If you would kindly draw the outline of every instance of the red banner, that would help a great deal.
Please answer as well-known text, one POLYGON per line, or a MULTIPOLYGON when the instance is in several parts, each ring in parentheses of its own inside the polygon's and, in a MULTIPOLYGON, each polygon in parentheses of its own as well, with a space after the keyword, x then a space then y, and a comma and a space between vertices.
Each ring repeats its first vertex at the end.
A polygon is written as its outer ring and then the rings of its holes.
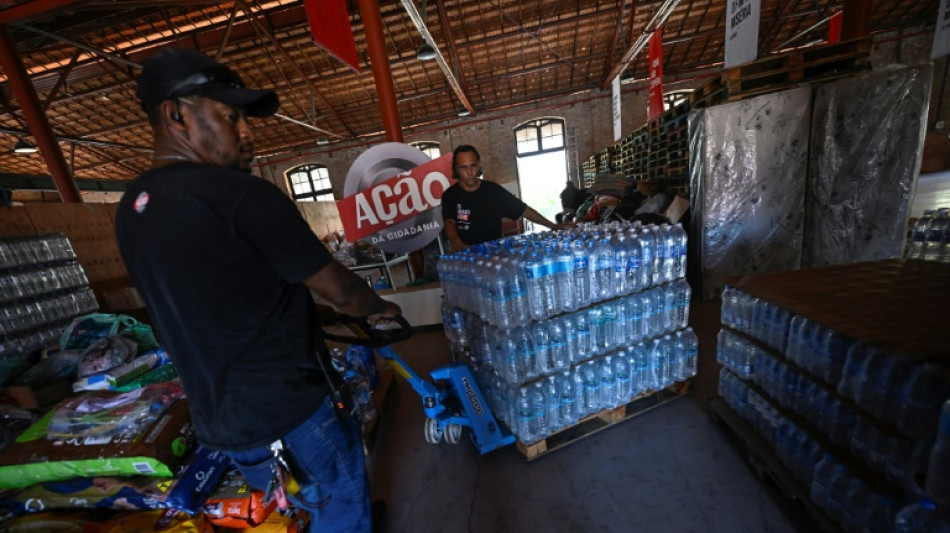
POLYGON ((663 91, 662 38, 662 28, 657 28, 649 39, 649 95, 648 120, 651 121, 659 117, 664 112, 663 91))
MULTIPOLYGON (((386 229, 398 223, 440 206, 442 194, 451 184, 449 177, 452 173, 452 154, 450 153, 386 180, 336 202, 347 241, 353 242, 386 229)), ((430 228, 409 228, 403 230, 408 234, 430 228)), ((402 237, 397 235, 391 238, 402 237)))
POLYGON ((829 19, 828 37, 827 42, 830 44, 839 42, 841 37, 842 23, 842 16, 843 12, 838 12, 829 19))
POLYGON ((334 57, 359 73, 359 61, 345 0, 303 0, 312 36, 316 44, 325 50, 334 57))

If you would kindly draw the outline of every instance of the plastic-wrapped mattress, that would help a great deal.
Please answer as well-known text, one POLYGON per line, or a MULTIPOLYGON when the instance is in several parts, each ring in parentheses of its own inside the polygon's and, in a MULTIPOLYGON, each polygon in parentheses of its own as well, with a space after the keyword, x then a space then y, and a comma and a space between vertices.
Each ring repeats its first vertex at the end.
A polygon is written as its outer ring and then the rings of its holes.
POLYGON ((912 67, 896 66, 817 86, 813 110, 809 171, 806 195, 806 218, 803 247, 802 267, 809 267, 858 262, 901 257, 910 207, 919 173, 933 73, 932 64, 912 67))
POLYGON ((805 182, 807 173, 811 98, 811 88, 803 87, 695 111, 689 117, 691 172, 691 205, 693 234, 699 237, 696 256, 701 274, 703 295, 706 299, 718 297, 727 278, 755 273, 797 269, 801 262, 805 182))

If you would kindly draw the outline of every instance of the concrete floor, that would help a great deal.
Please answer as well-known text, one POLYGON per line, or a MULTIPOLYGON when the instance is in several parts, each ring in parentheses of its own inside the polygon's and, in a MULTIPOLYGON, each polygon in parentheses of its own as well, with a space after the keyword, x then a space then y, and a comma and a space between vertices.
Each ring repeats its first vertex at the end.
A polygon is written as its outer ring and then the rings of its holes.
MULTIPOLYGON (((374 498, 389 502, 385 531, 394 532, 616 532, 810 532, 816 529, 798 504, 788 499, 770 482, 756 479, 726 427, 714 423, 702 408, 702 399, 715 392, 718 369, 714 350, 718 319, 716 306, 694 306, 692 321, 701 339, 700 370, 692 393, 528 463, 513 445, 481 456, 465 435, 459 444, 428 445, 423 438, 424 413, 419 398, 400 377, 391 392, 368 466, 374 498)), ((430 329, 392 347, 421 375, 451 360, 443 331, 430 329)))

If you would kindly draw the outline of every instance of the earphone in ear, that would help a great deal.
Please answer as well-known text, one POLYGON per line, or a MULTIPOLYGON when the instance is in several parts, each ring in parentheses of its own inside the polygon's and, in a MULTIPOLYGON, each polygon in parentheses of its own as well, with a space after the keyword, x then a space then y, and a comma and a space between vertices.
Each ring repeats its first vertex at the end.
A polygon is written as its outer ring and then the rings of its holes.
POLYGON ((179 100, 176 98, 172 100, 174 107, 171 117, 171 119, 179 123, 183 123, 183 118, 179 106, 179 100))

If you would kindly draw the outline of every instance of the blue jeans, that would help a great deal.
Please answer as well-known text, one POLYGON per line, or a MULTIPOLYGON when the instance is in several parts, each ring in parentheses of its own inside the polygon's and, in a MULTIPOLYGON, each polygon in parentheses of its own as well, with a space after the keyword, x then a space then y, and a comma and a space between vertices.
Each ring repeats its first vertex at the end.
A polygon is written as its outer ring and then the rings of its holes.
MULTIPOLYGON (((286 455, 292 474, 301 487, 300 492, 289 497, 294 505, 310 512, 312 516, 310 531, 331 532, 370 532, 371 526, 369 490, 366 474, 361 436, 358 424, 353 417, 345 417, 342 422, 336 417, 330 399, 325 399, 318 410, 307 420, 282 438, 286 455)), ((247 451, 225 452, 240 470, 251 487, 265 492, 272 475, 273 454, 267 446, 247 451)))

